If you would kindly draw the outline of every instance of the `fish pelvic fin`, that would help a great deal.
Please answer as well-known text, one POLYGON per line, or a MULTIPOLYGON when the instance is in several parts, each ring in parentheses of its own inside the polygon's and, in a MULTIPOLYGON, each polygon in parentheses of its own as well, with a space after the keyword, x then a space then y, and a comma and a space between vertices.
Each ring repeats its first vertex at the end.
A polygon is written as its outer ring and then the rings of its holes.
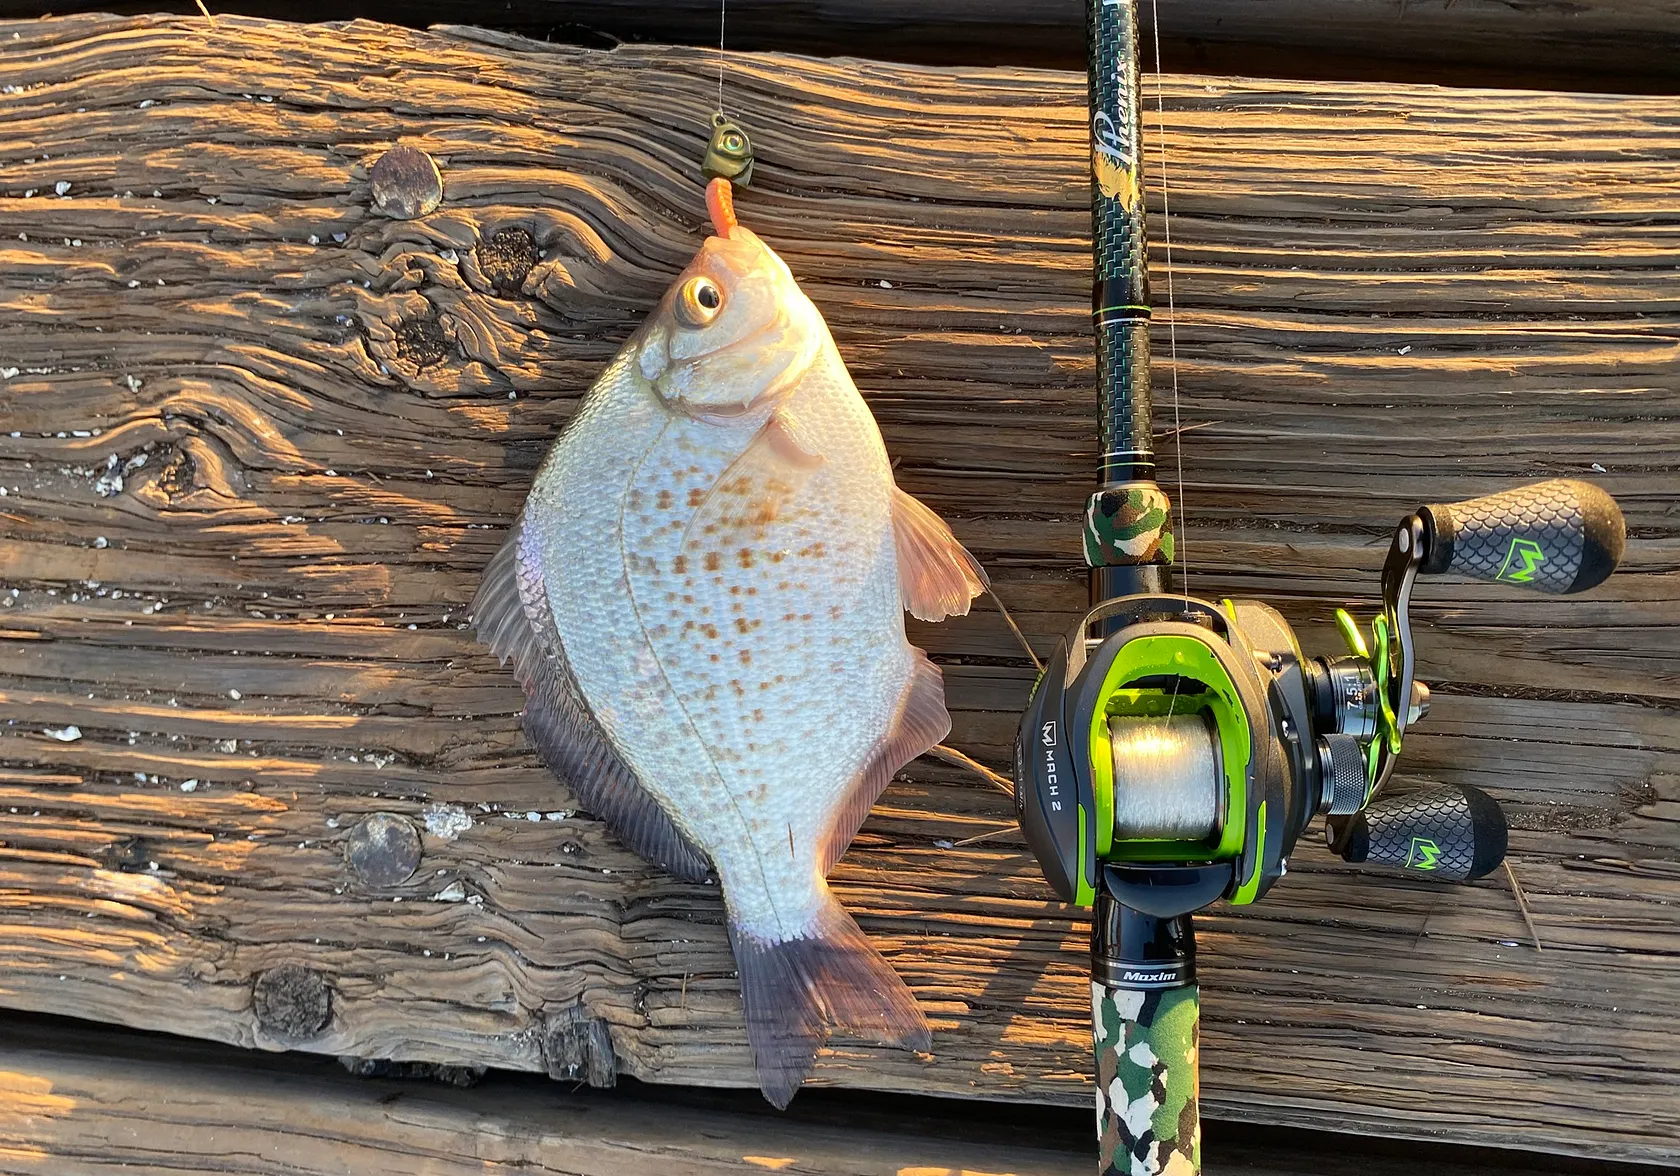
POLYGON ((702 881, 711 874, 710 862, 672 822, 618 753, 592 713, 568 666, 549 608, 538 564, 525 554, 523 525, 516 524, 507 541, 488 565, 470 610, 475 631, 503 664, 510 662, 528 698, 522 725, 548 768, 572 789, 582 807, 599 818, 637 855, 683 880, 702 881))
POLYGON ((931 1050, 931 1033, 911 991, 824 885, 821 910, 806 935, 783 940, 761 939, 732 920, 728 932, 739 972, 748 1037, 761 1090, 767 1101, 784 1110, 811 1069, 832 1028, 885 1045, 922 1052, 931 1050))
POLYGON ((820 848, 818 862, 821 873, 826 876, 848 847, 886 786, 900 769, 941 742, 950 733, 951 721, 945 703, 942 672, 921 650, 911 646, 912 664, 910 679, 900 699, 898 712, 883 738, 876 744, 836 813, 820 848))
POLYGON ((974 556, 959 543, 946 523, 925 504, 894 486, 892 513, 901 593, 904 609, 923 621, 936 621, 968 614, 971 600, 989 587, 988 577, 974 556))

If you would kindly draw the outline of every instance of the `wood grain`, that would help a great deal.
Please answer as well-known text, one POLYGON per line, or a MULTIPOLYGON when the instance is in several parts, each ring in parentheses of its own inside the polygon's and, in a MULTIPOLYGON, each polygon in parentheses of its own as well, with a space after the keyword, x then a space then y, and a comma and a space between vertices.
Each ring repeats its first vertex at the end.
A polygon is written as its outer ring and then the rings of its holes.
MULTIPOLYGON (((0 1172, 8 1176, 173 1176, 186 1171, 211 1176, 493 1176, 754 1176, 768 1171, 803 1176, 1085 1176, 1093 1156, 1086 1113, 1034 1106, 1007 1108, 918 1098, 861 1099, 844 1092, 807 1093, 787 1114, 772 1113, 755 1094, 663 1088, 599 1092, 506 1073, 491 1074, 474 1089, 453 1089, 430 1081, 352 1078, 335 1062, 299 1054, 259 1057, 218 1046, 9 1013, 0 1020, 0 1172)), ((1671 1176, 1674 1169, 1598 1163, 1593 1167, 1521 1153, 1364 1140, 1353 1150, 1342 1137, 1209 1124, 1210 1169, 1226 1176, 1446 1176, 1593 1172, 1593 1176, 1671 1176)))
MULTIPOLYGON (((629 856, 548 777, 518 730, 519 689, 461 627, 465 607, 556 428, 695 246, 704 211, 694 172, 715 98, 715 55, 675 49, 568 50, 458 29, 418 34, 360 22, 324 29, 223 17, 216 21, 84 18, 0 26, 0 126, 0 714, 0 1003, 254 1046, 584 1074, 601 1061, 579 1024, 603 1022, 621 1072, 661 1083, 752 1082, 716 893, 666 879, 629 856), (441 165, 445 200, 430 216, 395 222, 369 209, 368 167, 400 139, 441 165), (426 823, 417 872, 395 886, 364 883, 344 854, 358 820, 380 811, 426 823), (253 1008, 253 985, 285 965, 326 978, 325 1028, 305 1041, 275 1036, 253 1008)), ((1179 406, 1162 358, 1162 428, 1180 422, 1190 589, 1277 602, 1316 650, 1333 650, 1332 607, 1371 608, 1387 529, 1408 507, 1553 474, 1586 474, 1621 498, 1632 533, 1624 572, 1581 599, 1529 599, 1486 584, 1427 584, 1413 607, 1436 709, 1408 743, 1411 776, 1486 786, 1510 807, 1515 860, 1546 946, 1537 954, 1500 883, 1444 891, 1353 871, 1304 843, 1285 883, 1255 912, 1203 917, 1204 1089, 1215 1115, 1629 1158, 1677 1154, 1680 746, 1680 429, 1680 120, 1668 100, 1178 79, 1164 81, 1172 218, 1179 406)), ((760 170, 740 215, 781 251, 823 312, 878 417, 905 486, 951 518, 1041 649, 1078 614, 1085 596, 1076 522, 1093 466, 1083 79, 1077 75, 730 56, 727 98, 759 140, 760 170)), ((1055 903, 1016 839, 954 845, 1008 821, 1008 799, 925 760, 895 783, 836 872, 836 889, 923 1001, 936 1030, 931 1058, 834 1043, 820 1083, 1076 1105, 1089 1098, 1084 920, 1055 903)), ((915 633, 947 668, 959 747, 1001 767, 1031 675, 993 612, 915 633)))
MULTIPOLYGON (((1674 93, 1680 84, 1680 0, 1237 0, 1161 0, 1139 5, 1147 60, 1154 61, 1156 12, 1162 60, 1168 70, 1227 75, 1505 86, 1551 90, 1674 93)), ((927 64, 1038 66, 1085 70, 1085 0, 823 0, 791 12, 785 0, 736 0, 728 5, 724 33, 730 49, 850 55, 927 64)), ((222 0, 211 11, 298 20, 378 19, 422 28, 432 24, 471 21, 540 38, 608 47, 622 40, 716 46, 720 35, 717 0, 670 0, 654 6, 629 0, 505 0, 488 10, 445 0, 222 0)), ((0 18, 33 18, 47 11, 198 12, 193 0, 76 0, 48 5, 39 0, 0 0, 0 18)))

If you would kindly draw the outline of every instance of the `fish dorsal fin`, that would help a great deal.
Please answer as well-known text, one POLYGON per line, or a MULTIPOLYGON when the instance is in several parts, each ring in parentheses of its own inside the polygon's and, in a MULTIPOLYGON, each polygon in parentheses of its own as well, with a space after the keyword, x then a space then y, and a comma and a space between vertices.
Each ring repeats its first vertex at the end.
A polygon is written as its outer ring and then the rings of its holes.
POLYGON ((605 822, 629 849, 685 881, 701 881, 710 875, 709 862, 676 827, 620 757, 593 716, 569 669, 551 617, 537 562, 523 555, 523 528, 516 523, 509 538, 488 565, 471 607, 475 631, 504 665, 510 661, 528 699, 523 724, 545 764, 575 792, 582 806, 605 822))
POLYGON ((787 510, 812 472, 826 463, 799 422, 785 406, 776 411, 747 447, 714 482, 684 532, 683 548, 735 546, 763 538, 763 532, 773 522, 786 517, 787 510))
POLYGON ((968 614, 970 601, 989 587, 988 578, 978 562, 956 539, 947 524, 926 505, 895 486, 893 500, 893 519, 901 594, 905 610, 920 620, 935 621, 968 614))
POLYGON ((944 700, 942 673, 920 649, 911 648, 913 663, 909 682, 902 695, 897 716, 871 754, 838 809, 820 848, 819 867, 825 876, 847 849, 875 802, 897 771, 944 740, 952 725, 944 700))

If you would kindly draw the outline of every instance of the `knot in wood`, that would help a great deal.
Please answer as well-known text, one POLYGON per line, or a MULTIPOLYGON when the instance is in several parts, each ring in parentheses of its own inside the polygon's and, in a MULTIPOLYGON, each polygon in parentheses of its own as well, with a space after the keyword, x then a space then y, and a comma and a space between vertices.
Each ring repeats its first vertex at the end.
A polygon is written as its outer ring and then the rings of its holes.
POLYGON ((451 344, 449 338, 442 325, 434 318, 416 318, 406 320, 399 324, 395 332, 395 350, 398 357, 412 363, 417 370, 438 364, 448 356, 451 344))
POLYGON ((373 201, 378 210, 396 219, 413 219, 430 213, 440 206, 443 195, 442 179, 435 162, 423 151, 408 145, 398 145, 385 153, 371 168, 370 179, 373 201))
POLYGON ((296 964, 285 964, 262 973, 253 985, 252 1006, 259 1025, 272 1036, 297 1040, 314 1038, 326 1027, 331 1015, 332 989, 326 977, 319 972, 296 964))
POLYGON ((526 278, 539 259, 539 251, 534 237, 528 230, 521 228, 505 228, 497 231, 476 248, 478 265, 485 279, 499 292, 516 293, 520 291, 526 278))
POLYGON ((380 812, 365 817, 349 832, 344 849, 346 860, 359 879, 372 886, 387 887, 399 885, 410 877, 419 864, 422 848, 418 831, 412 822, 395 814, 380 812))
POLYGON ((593 1087, 613 1087, 616 1083, 617 1066, 611 1035, 605 1022, 591 1015, 579 1004, 548 1013, 545 1017, 541 1042, 542 1055, 546 1071, 551 1078, 563 1081, 582 1081, 593 1087))

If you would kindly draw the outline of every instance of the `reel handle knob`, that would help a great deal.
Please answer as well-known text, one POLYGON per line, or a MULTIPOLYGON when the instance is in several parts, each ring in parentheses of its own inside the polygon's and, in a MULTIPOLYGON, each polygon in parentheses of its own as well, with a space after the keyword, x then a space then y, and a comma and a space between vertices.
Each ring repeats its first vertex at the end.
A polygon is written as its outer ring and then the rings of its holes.
POLYGON ((1333 816, 1326 822, 1330 849, 1349 862, 1391 866, 1431 879, 1460 882, 1481 878, 1502 864, 1507 848, 1507 825, 1500 806, 1481 790, 1465 785, 1446 785, 1404 795, 1383 796, 1364 809, 1349 816, 1333 816))
POLYGON ((1616 568, 1625 547, 1625 521, 1612 496, 1593 484, 1574 480, 1555 479, 1457 503, 1428 505, 1419 510, 1425 526, 1424 556, 1419 572, 1437 574, 1449 571, 1483 580, 1514 584, 1553 594, 1576 593, 1600 584, 1616 568))

